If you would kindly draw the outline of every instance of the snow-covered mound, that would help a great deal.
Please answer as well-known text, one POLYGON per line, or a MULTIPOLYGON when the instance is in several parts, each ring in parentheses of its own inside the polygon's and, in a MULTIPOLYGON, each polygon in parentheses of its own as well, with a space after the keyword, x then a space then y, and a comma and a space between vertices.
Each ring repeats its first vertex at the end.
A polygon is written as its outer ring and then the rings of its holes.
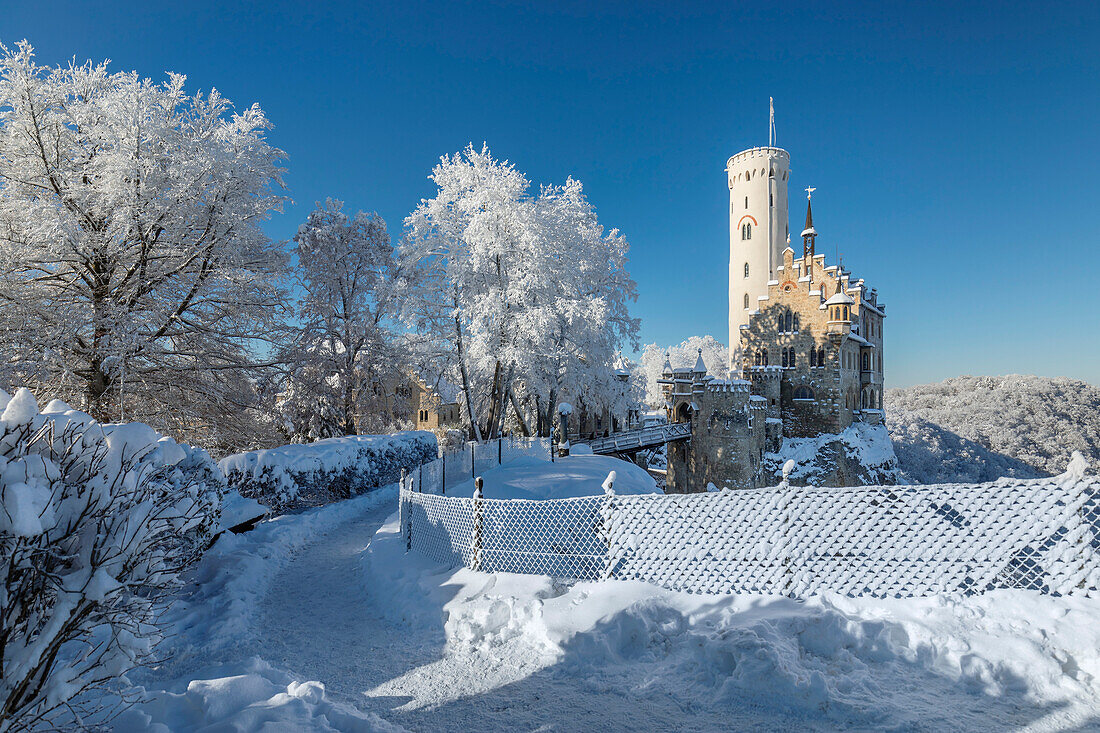
MULTIPOLYGON (((649 472, 632 463, 604 455, 571 455, 552 462, 537 459, 521 458, 504 465, 487 470, 480 474, 484 480, 483 497, 491 499, 554 499, 598 495, 603 493, 602 484, 612 470, 616 472, 614 491, 618 494, 661 493, 649 472)), ((474 490, 472 479, 447 490, 450 495, 469 496, 474 490)))
POLYGON ((1094 722, 1100 710, 1100 599, 1053 597, 1027 591, 998 591, 975 597, 875 600, 826 594, 798 601, 779 596, 686 594, 635 581, 561 583, 549 577, 441 569, 424 558, 407 553, 395 519, 378 531, 366 554, 367 587, 385 589, 390 602, 383 611, 415 636, 443 627, 446 639, 440 668, 470 669, 460 682, 443 682, 417 668, 371 691, 369 695, 411 701, 409 706, 442 705, 459 714, 467 707, 507 709, 516 728, 529 727, 525 708, 506 704, 528 687, 569 707, 568 693, 579 681, 598 692, 624 728, 835 730, 839 728, 921 730, 1061 729, 1094 722), (639 720, 638 709, 660 699, 676 712, 668 719, 639 720))
POLYGON ((832 486, 889 485, 898 483, 901 478, 890 436, 884 426, 854 423, 839 434, 824 434, 811 438, 784 438, 779 453, 765 453, 762 465, 769 484, 775 486, 783 477, 783 467, 789 460, 795 463, 789 477, 790 484, 797 485, 832 486))
POLYGON ((1074 450, 1080 451, 1091 463, 1100 460, 1100 388, 1075 379, 1011 375, 998 377, 958 377, 935 384, 888 390, 885 396, 886 416, 901 470, 915 483, 986 481, 1003 476, 1027 478, 1061 473, 1074 450))
POLYGON ((388 435, 361 435, 327 439, 307 444, 291 444, 272 449, 247 452, 228 456, 219 462, 231 488, 238 489, 243 496, 257 499, 277 509, 317 505, 348 498, 366 490, 397 482, 402 469, 409 470, 436 458, 438 451, 436 436, 429 431, 409 431, 388 435))

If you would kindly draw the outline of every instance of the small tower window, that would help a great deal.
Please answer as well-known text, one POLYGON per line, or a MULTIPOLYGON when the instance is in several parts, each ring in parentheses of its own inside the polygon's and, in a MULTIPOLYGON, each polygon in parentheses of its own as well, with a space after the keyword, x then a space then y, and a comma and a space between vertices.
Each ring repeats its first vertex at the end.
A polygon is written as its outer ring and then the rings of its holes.
POLYGON ((796 333, 800 331, 800 321, 799 314, 795 313, 793 316, 793 331, 796 333))
POLYGON ((762 350, 762 366, 768 366, 769 360, 768 355, 768 351, 766 348, 762 350))
POLYGON ((751 223, 747 223, 743 226, 745 226, 745 234, 744 239, 749 240, 751 239, 752 226, 751 223))
POLYGON ((825 354, 824 347, 818 348, 818 359, 817 359, 819 367, 825 367, 825 354))
POLYGON ((793 397, 796 400, 814 400, 814 393, 813 389, 804 385, 795 389, 793 397))
POLYGON ((744 208, 747 209, 748 207, 748 198, 746 195, 744 198, 744 208))
POLYGON ((850 317, 849 314, 849 310, 848 306, 844 306, 843 309, 843 320, 847 321, 850 317))
POLYGON ((809 354, 809 361, 811 367, 817 367, 817 352, 815 348, 811 347, 809 354))
POLYGON ((749 263, 746 262, 744 265, 744 278, 749 278, 750 274, 750 268, 749 263))
POLYGON ((772 207, 774 206, 774 194, 770 193, 769 194, 769 206, 772 207))
POLYGON ((745 292, 743 300, 743 306, 746 310, 749 309, 750 305, 750 301, 749 294, 745 292))

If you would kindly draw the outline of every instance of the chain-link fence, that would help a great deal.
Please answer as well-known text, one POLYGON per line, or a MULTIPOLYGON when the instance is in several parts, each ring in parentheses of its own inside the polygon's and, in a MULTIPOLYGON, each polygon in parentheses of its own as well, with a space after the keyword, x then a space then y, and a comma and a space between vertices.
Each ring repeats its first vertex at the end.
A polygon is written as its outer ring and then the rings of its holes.
POLYGON ((1026 588, 1052 594, 1094 593, 1100 585, 1100 480, 1093 476, 1068 474, 1050 479, 1001 481, 975 485, 894 486, 827 488, 777 488, 682 495, 614 495, 613 490, 591 497, 534 501, 442 496, 416 491, 417 477, 410 475, 401 492, 401 520, 408 547, 442 563, 490 571, 533 573, 576 579, 641 579, 672 590, 712 593, 763 593, 802 596, 827 590, 851 596, 904 597, 948 593, 972 594, 999 588, 1026 588))

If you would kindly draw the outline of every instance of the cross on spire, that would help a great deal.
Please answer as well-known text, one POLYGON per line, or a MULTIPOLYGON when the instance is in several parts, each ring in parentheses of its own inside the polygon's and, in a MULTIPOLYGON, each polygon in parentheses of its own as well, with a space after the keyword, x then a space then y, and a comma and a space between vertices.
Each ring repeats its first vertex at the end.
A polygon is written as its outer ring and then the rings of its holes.
POLYGON ((810 200, 812 196, 812 193, 817 190, 816 189, 815 187, 806 187, 808 188, 804 189, 807 193, 808 194, 807 199, 810 200))

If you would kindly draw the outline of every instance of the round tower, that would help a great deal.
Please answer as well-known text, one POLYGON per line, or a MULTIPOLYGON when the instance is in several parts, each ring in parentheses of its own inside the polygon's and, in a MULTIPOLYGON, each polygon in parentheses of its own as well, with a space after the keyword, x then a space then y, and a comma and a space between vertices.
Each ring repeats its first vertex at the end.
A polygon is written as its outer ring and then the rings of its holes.
POLYGON ((783 264, 782 254, 789 242, 789 231, 787 187, 790 170, 788 151, 775 147, 760 147, 743 151, 729 158, 726 168, 730 193, 729 348, 731 372, 741 367, 740 326, 748 323, 749 314, 757 310, 760 296, 767 295, 767 282, 776 278, 776 268, 783 264))

